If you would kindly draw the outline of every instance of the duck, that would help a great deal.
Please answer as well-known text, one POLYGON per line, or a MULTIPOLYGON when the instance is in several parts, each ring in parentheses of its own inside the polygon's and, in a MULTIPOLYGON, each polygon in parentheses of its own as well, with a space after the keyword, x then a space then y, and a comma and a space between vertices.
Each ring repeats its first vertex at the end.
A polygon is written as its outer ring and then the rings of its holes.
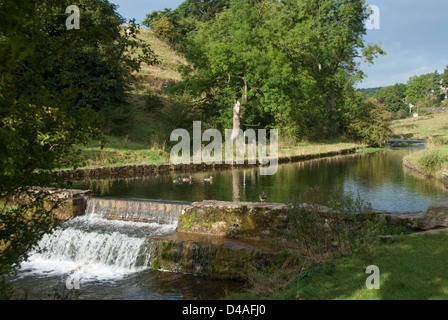
POLYGON ((176 184, 181 184, 182 182, 181 178, 180 177, 177 179, 173 180, 173 183, 176 184))
POLYGON ((213 182, 213 178, 211 175, 209 178, 205 178, 204 181, 209 182, 213 182))
POLYGON ((259 198, 261 202, 265 202, 267 198, 265 192, 263 191, 259 196, 259 198))
POLYGON ((190 182, 191 184, 192 180, 192 176, 190 174, 189 178, 184 178, 183 177, 182 182, 190 182))

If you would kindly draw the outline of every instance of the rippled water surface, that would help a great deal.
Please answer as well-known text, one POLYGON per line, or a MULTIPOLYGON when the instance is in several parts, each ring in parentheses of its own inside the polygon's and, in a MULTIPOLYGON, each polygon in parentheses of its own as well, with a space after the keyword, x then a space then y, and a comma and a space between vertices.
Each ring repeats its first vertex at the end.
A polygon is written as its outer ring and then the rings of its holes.
POLYGON ((258 196, 263 191, 267 192, 267 202, 286 202, 297 197, 310 187, 319 186, 325 192, 337 196, 348 195, 359 196, 364 200, 371 203, 374 209, 394 211, 423 211, 435 200, 447 194, 438 182, 419 178, 407 172, 402 165, 402 158, 409 153, 420 151, 413 149, 390 149, 374 154, 362 154, 279 165, 277 174, 270 176, 262 176, 257 168, 242 170, 231 170, 195 173, 193 177, 193 183, 174 184, 173 180, 179 177, 187 177, 188 174, 163 175, 140 178, 77 182, 74 187, 90 189, 103 196, 123 198, 133 198, 190 201, 215 200, 232 201, 259 201, 258 196), (203 181, 209 175, 213 176, 213 183, 203 181))

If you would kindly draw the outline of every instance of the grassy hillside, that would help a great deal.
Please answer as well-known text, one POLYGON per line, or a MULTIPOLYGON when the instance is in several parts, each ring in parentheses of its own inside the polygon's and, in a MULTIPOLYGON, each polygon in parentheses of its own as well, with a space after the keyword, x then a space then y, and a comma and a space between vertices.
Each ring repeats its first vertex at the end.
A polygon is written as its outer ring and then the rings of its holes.
MULTIPOLYGON (((101 150, 99 142, 92 142, 85 146, 80 146, 84 160, 80 167, 90 167, 162 163, 169 163, 169 150, 166 145, 166 137, 170 137, 168 132, 163 132, 163 121, 161 117, 169 115, 169 121, 176 123, 180 113, 176 111, 183 106, 162 93, 162 88, 170 83, 181 81, 180 67, 187 64, 186 58, 179 54, 168 45, 157 38, 151 30, 140 29, 139 38, 150 44, 158 59, 158 64, 151 66, 144 64, 139 72, 134 74, 137 80, 130 95, 132 110, 131 118, 132 124, 127 132, 118 136, 106 135, 107 144, 101 150)), ((280 135, 279 157, 314 154, 339 151, 363 146, 359 143, 348 141, 327 141, 320 143, 302 143, 298 144, 282 140, 280 135)))
POLYGON ((423 117, 395 123, 393 127, 394 136, 399 138, 410 139, 424 139, 427 143, 427 147, 424 151, 407 156, 405 159, 418 167, 424 173, 440 178, 444 172, 448 172, 448 114, 444 113, 435 113, 423 117))
POLYGON ((185 57, 184 57, 176 52, 168 45, 164 42, 158 39, 152 31, 147 29, 140 29, 140 33, 137 37, 148 43, 156 54, 159 61, 158 65, 149 66, 144 63, 138 75, 141 81, 139 81, 140 85, 144 86, 148 85, 150 88, 151 84, 153 87, 160 88, 159 83, 162 84, 162 82, 179 81, 181 80, 181 75, 178 70, 179 66, 187 64, 185 57))

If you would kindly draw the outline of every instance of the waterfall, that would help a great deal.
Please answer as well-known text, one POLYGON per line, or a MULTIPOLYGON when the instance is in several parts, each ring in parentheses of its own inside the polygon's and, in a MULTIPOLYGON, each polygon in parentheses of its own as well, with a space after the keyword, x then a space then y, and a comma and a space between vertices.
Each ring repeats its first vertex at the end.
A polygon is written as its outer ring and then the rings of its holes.
POLYGON ((89 199, 85 215, 73 219, 62 224, 51 233, 45 235, 31 253, 29 259, 21 264, 22 275, 33 274, 44 275, 64 275, 75 274, 85 281, 103 279, 113 279, 148 268, 150 261, 150 237, 167 235, 175 231, 182 208, 188 204, 168 202, 93 198, 89 199))
POLYGON ((172 224, 177 222, 184 208, 191 203, 181 202, 131 199, 90 198, 88 201, 86 213, 87 215, 98 216, 109 219, 119 219, 132 221, 155 222, 161 224, 163 223, 172 224))

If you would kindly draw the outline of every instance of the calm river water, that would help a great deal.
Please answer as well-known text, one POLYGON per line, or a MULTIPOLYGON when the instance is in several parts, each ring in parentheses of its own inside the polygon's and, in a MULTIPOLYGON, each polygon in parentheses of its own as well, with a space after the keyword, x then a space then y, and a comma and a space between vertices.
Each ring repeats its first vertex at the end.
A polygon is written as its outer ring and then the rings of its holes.
POLYGON ((161 200, 195 201, 210 200, 235 201, 258 201, 259 194, 264 191, 267 195, 267 201, 283 203, 296 198, 310 187, 320 186, 323 192, 337 196, 350 195, 355 196, 359 195, 363 200, 371 203, 374 209, 393 211, 425 211, 430 203, 446 194, 441 184, 436 181, 422 179, 406 172, 402 165, 402 160, 405 155, 419 150, 413 149, 390 149, 372 154, 361 154, 279 165, 278 172, 272 176, 262 176, 257 168, 196 173, 192 174, 194 183, 173 184, 173 180, 179 177, 186 178, 188 174, 163 175, 131 179, 124 179, 78 182, 73 187, 90 189, 102 196, 124 198, 135 198, 161 200), (213 176, 213 183, 203 181, 209 176, 213 176))

